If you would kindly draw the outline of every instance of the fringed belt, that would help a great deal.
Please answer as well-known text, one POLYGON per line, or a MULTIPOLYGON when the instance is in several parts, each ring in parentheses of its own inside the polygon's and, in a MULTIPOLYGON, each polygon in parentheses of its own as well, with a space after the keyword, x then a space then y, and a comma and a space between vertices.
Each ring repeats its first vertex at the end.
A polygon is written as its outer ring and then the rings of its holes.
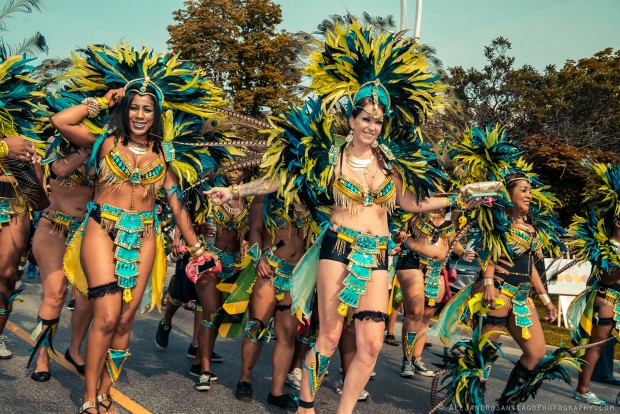
POLYGON ((608 287, 604 286, 598 286, 597 296, 602 298, 613 306, 613 319, 615 323, 615 330, 620 332, 620 292, 608 287))
POLYGON ((61 235, 66 238, 66 245, 69 245, 75 233, 79 228, 83 220, 83 219, 65 214, 59 211, 44 210, 41 217, 48 219, 52 224, 52 229, 50 233, 53 234, 61 235))
POLYGON ((264 250, 263 255, 274 270, 275 274, 273 284, 277 289, 276 296, 278 300, 282 300, 285 292, 290 292, 293 274, 293 270, 296 266, 296 262, 288 262, 276 256, 270 246, 264 250))
POLYGON ((210 252, 218 257, 222 266, 222 272, 218 276, 222 279, 227 279, 233 276, 236 271, 241 263, 241 256, 239 252, 234 252, 224 251, 212 245, 205 245, 206 251, 210 252))
POLYGON ((99 215, 101 229, 112 237, 116 248, 114 257, 117 261, 115 271, 118 281, 118 285, 123 288, 123 300, 129 303, 132 299, 131 289, 136 285, 136 279, 139 274, 137 264, 141 259, 139 251, 142 246, 142 237, 152 237, 154 227, 155 215, 153 211, 133 211, 121 209, 107 204, 100 205, 93 202, 88 202, 88 216, 97 211, 99 215))
POLYGON ((391 239, 387 236, 378 236, 354 230, 341 226, 332 226, 332 230, 337 233, 337 240, 335 246, 335 251, 339 254, 343 254, 349 245, 351 250, 347 257, 349 261, 347 268, 349 274, 343 282, 344 287, 338 295, 342 303, 338 307, 339 314, 346 316, 349 307, 358 307, 360 295, 366 294, 367 288, 367 282, 372 280, 372 269, 378 266, 379 262, 385 262, 387 250, 391 239))
POLYGON ((425 284, 425 296, 428 300, 427 302, 429 307, 435 306, 438 296, 440 283, 443 278, 442 270, 444 266, 445 260, 439 261, 419 255, 421 265, 425 265, 424 286, 425 284))
POLYGON ((500 299, 504 300, 506 307, 512 308, 512 311, 515 317, 515 324, 522 329, 522 338, 527 340, 531 338, 531 334, 528 328, 534 324, 531 319, 532 313, 528 305, 534 306, 530 297, 529 299, 529 294, 531 287, 531 283, 524 283, 514 286, 505 282, 500 282, 500 299))

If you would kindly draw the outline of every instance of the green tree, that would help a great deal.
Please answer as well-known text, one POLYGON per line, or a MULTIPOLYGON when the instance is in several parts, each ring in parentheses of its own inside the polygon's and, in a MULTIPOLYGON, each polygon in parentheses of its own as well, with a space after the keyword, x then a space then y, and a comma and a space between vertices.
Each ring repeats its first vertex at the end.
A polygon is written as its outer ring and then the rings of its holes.
POLYGON ((507 125, 511 135, 523 140, 534 134, 543 135, 560 144, 596 150, 620 152, 620 134, 617 127, 620 123, 620 52, 609 48, 597 53, 593 57, 582 59, 576 62, 570 60, 559 70, 551 64, 541 72, 528 65, 514 69, 514 58, 507 55, 512 45, 506 38, 498 37, 485 48, 484 54, 488 62, 482 69, 455 67, 448 69, 450 74, 448 82, 454 86, 455 94, 462 101, 467 121, 481 126, 497 122, 507 125))
POLYGON ((170 37, 168 43, 172 50, 179 53, 182 59, 186 59, 205 69, 214 82, 225 90, 235 110, 259 117, 264 106, 277 111, 285 108, 296 99, 291 89, 300 81, 300 73, 290 66, 283 51, 294 40, 287 32, 276 32, 276 27, 282 20, 281 7, 268 0, 186 0, 183 8, 173 13, 176 24, 168 26, 170 37))
MULTIPOLYGON (((34 10, 40 11, 45 2, 38 0, 6 0, 0 11, 0 41, 2 33, 7 31, 6 20, 12 17, 12 15, 19 12, 30 13, 34 10)), ((5 48, 8 55, 16 55, 25 54, 34 57, 40 52, 48 53, 48 48, 44 36, 39 32, 28 38, 24 39, 21 43, 16 46, 5 45, 2 40, 2 43, 5 48)), ((6 56, 1 57, 6 59, 6 56)), ((0 53, 4 54, 4 51, 0 53)))

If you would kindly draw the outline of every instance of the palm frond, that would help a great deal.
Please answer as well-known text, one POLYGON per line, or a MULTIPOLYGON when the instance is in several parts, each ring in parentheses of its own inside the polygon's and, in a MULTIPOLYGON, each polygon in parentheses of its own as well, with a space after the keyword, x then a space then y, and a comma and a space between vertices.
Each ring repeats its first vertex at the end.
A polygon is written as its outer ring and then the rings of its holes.
POLYGON ((4 20, 12 16, 11 15, 18 12, 30 13, 34 10, 41 11, 45 6, 45 2, 41 0, 7 0, 4 5, 0 11, 0 31, 6 31, 6 25, 4 20))

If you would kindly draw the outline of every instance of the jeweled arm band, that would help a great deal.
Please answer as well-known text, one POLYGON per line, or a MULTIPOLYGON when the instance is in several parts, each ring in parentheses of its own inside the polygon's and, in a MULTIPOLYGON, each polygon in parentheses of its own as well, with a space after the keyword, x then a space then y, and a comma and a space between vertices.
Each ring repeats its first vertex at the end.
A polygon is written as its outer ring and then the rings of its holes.
POLYGON ((6 158, 8 156, 9 150, 8 144, 4 140, 0 139, 0 159, 6 158))
POLYGON ((542 294, 539 294, 538 296, 544 306, 545 306, 550 303, 551 303, 551 300, 548 294, 546 293, 542 294))
POLYGON ((99 101, 95 98, 91 97, 87 97, 82 100, 81 104, 82 104, 86 105, 88 113, 88 118, 94 118, 98 116, 100 114, 102 107, 99 101))
POLYGON ((494 285, 494 279, 492 278, 484 278, 483 281, 483 286, 489 286, 494 285))

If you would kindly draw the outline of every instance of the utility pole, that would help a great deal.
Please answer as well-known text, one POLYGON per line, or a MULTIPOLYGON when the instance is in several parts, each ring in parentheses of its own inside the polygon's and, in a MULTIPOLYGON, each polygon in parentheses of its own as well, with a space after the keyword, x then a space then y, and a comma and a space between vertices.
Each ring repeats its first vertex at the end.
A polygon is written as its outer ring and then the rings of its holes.
POLYGON ((406 24, 407 4, 407 0, 401 0, 401 12, 400 27, 400 31, 404 31, 406 28, 406 24))
POLYGON ((417 0, 416 3, 416 16, 414 34, 414 40, 419 43, 420 36, 420 32, 422 13, 422 1, 424 0, 417 0))

